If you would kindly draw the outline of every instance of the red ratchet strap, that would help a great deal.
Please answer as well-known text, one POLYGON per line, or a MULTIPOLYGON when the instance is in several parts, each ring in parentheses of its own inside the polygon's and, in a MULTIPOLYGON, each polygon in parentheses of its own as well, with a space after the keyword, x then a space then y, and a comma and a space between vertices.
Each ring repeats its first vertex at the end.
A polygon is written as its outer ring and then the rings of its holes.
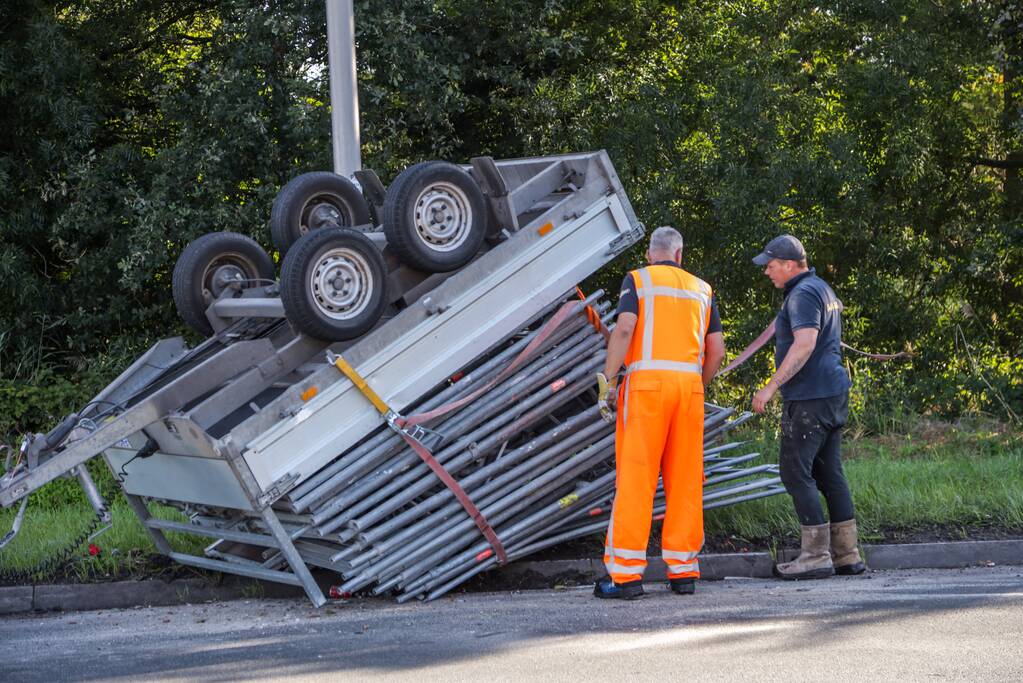
POLYGON ((429 450, 418 440, 402 428, 396 430, 410 447, 455 496, 480 531, 492 547, 498 559, 499 564, 504 565, 508 560, 506 551, 497 534, 466 492, 448 471, 440 464, 429 450))
POLYGON ((530 356, 550 338, 560 325, 576 312, 579 302, 567 302, 560 307, 555 314, 537 333, 533 340, 521 351, 519 355, 492 380, 466 396, 453 402, 423 413, 396 419, 397 424, 402 427, 417 425, 448 413, 476 399, 497 384, 512 374, 528 360, 530 356))
MULTIPOLYGON (((328 353, 328 361, 349 378, 353 383, 384 416, 389 426, 396 431, 445 486, 451 491, 491 546, 500 564, 506 564, 508 560, 506 551, 497 534, 463 488, 408 427, 413 427, 431 419, 442 416, 474 400, 513 373, 573 314, 577 312, 579 303, 569 302, 562 305, 551 319, 539 330, 534 338, 510 364, 488 383, 460 399, 427 412, 403 418, 392 410, 387 405, 354 369, 341 357, 328 353)), ((594 310, 591 315, 596 317, 596 324, 590 316, 590 321, 603 335, 606 331, 594 310)))
POLYGON ((773 319, 769 326, 752 342, 726 367, 718 371, 715 376, 722 375, 730 372, 744 363, 770 340, 774 336, 775 330, 775 323, 773 319))
POLYGON ((507 563, 507 555, 502 543, 493 529, 465 491, 449 472, 439 463, 427 447, 412 433, 397 423, 401 417, 388 407, 386 403, 365 380, 346 360, 328 351, 327 360, 346 376, 378 410, 384 417, 389 427, 396 431, 438 478, 451 491, 492 547, 501 564, 507 563))
MULTIPOLYGON (((720 370, 716 375, 722 375, 732 371, 744 363, 767 343, 775 335, 775 321, 772 320, 769 326, 752 342, 726 367, 720 370)), ((861 351, 841 341, 843 348, 860 355, 874 360, 885 361, 911 356, 911 354, 905 351, 894 354, 878 354, 861 351)))

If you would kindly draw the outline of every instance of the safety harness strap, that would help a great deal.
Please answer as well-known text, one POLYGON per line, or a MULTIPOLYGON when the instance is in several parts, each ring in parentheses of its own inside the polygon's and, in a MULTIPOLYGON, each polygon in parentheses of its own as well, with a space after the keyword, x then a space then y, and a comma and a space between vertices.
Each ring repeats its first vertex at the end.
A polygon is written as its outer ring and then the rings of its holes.
POLYGON ((404 428, 400 415, 391 409, 386 403, 354 368, 343 358, 328 352, 328 360, 351 381, 385 418, 389 426, 400 435, 407 444, 430 469, 439 480, 450 490, 494 550, 500 564, 506 564, 508 558, 504 547, 497 534, 466 492, 452 475, 442 465, 419 439, 404 428))

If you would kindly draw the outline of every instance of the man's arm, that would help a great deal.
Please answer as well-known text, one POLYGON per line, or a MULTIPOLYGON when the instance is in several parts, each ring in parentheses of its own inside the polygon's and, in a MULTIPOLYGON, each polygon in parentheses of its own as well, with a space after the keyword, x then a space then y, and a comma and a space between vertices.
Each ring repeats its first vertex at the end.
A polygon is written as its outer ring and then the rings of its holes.
POLYGON ((618 315, 617 322, 610 335, 607 345, 607 351, 604 374, 610 382, 614 382, 626 356, 639 317, 632 313, 623 312, 618 315))
POLYGON ((757 392, 753 400, 753 410, 757 413, 763 413, 769 401, 773 399, 779 388, 800 371, 813 353, 818 338, 819 330, 812 327, 804 327, 793 331, 794 340, 782 363, 766 386, 757 392))
POLYGON ((708 386, 717 372, 725 356, 725 346, 722 332, 714 332, 706 335, 705 342, 705 354, 702 374, 703 384, 705 388, 708 386))

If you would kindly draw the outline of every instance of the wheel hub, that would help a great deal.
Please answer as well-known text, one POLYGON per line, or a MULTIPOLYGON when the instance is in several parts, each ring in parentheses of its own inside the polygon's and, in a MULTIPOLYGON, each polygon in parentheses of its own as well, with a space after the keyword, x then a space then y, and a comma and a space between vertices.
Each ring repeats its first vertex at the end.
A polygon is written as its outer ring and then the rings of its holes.
POLYGON ((310 276, 310 287, 315 303, 325 315, 337 319, 349 319, 356 316, 368 305, 373 284, 369 266, 365 258, 353 250, 345 248, 337 248, 325 252, 318 260, 310 276))
POLYGON ((324 228, 335 228, 348 226, 352 225, 352 219, 342 200, 333 194, 321 194, 309 199, 302 210, 299 230, 302 235, 314 230, 324 228))
POLYGON ((472 222, 472 211, 466 194, 456 185, 449 183, 436 183, 424 189, 417 199, 415 206, 415 227, 422 240, 434 251, 453 251, 463 244, 469 235, 472 222))
POLYGON ((214 298, 218 298, 228 288, 238 289, 246 278, 244 273, 240 267, 231 264, 221 266, 214 271, 211 279, 209 289, 214 298))

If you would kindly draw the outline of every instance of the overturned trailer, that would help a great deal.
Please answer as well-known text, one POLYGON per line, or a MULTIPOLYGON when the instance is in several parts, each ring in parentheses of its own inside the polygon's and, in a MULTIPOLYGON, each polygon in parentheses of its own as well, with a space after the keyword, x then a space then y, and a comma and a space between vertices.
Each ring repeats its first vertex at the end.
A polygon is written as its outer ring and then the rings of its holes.
MULTIPOLYGON (((274 204, 271 235, 283 258, 279 279, 269 257, 256 242, 232 233, 208 234, 186 247, 174 271, 173 293, 181 318, 209 338, 191 349, 179 337, 158 342, 87 405, 48 433, 30 436, 0 482, 0 506, 22 505, 30 493, 61 475, 76 475, 100 517, 110 516, 83 463, 102 454, 159 551, 182 564, 301 586, 316 606, 326 601, 309 568, 323 567, 343 576, 337 594, 371 587, 376 592, 398 591, 400 599, 439 596, 484 569, 601 528, 613 490, 613 433, 585 398, 602 355, 609 306, 599 294, 573 300, 575 285, 639 240, 643 232, 606 153, 599 152, 501 161, 478 157, 467 167, 431 161, 408 168, 386 190, 372 172, 358 172, 361 190, 335 174, 306 174, 287 184, 274 204), (213 538, 203 557, 174 551, 164 534, 171 530, 213 538), (151 500, 175 506, 189 514, 189 524, 153 517, 151 500)), ((732 456, 732 443, 707 450, 708 507, 770 495, 781 491, 773 466, 747 466, 756 454, 732 456)), ((708 444, 747 417, 711 406, 707 418, 708 444)))

